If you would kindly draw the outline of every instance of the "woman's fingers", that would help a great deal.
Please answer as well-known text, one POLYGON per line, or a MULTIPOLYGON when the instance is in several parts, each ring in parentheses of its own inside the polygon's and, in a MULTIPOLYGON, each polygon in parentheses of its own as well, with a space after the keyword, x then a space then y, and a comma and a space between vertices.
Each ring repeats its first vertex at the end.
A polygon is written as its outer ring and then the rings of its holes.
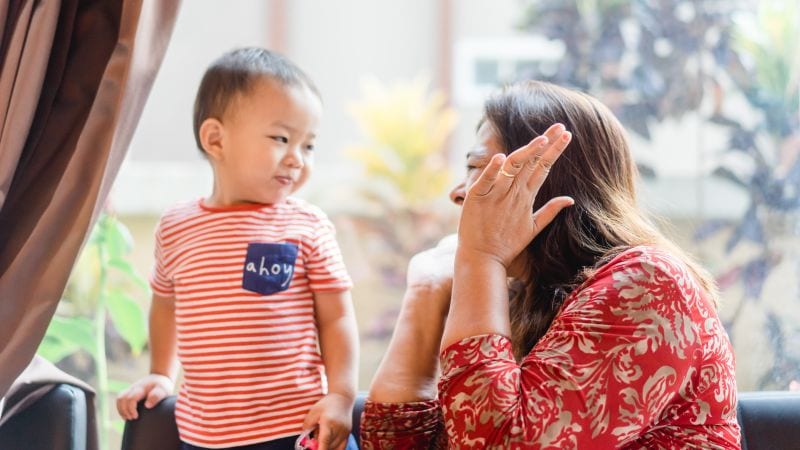
POLYGON ((473 195, 484 196, 493 191, 506 192, 513 183, 526 186, 535 192, 539 189, 546 178, 552 166, 568 145, 572 136, 562 124, 554 124, 546 130, 544 134, 536 137, 526 145, 518 149, 507 156, 500 154, 494 155, 479 178, 469 190, 473 195))
POLYGON ((518 149, 509 156, 503 168, 506 172, 513 174, 520 184, 526 186, 530 189, 537 191, 546 177, 550 169, 569 143, 571 139, 571 133, 566 130, 563 124, 558 123, 551 126, 541 135, 532 140, 529 144, 518 149))
POLYGON ((563 127, 557 131, 542 152, 533 157, 525 167, 529 172, 529 176, 526 181, 527 186, 535 192, 537 192, 548 175, 553 165, 562 154, 569 144, 572 138, 572 134, 568 131, 564 130, 563 127))
POLYGON ((508 156, 503 166, 503 169, 508 175, 519 176, 531 160, 544 151, 550 139, 545 135, 540 135, 533 139, 529 143, 513 152, 508 156))
POLYGON ((559 136, 565 132, 567 128, 563 124, 559 123, 555 123, 549 127, 543 134, 548 138, 549 142, 553 143, 557 141, 559 136))
POLYGON ((495 154, 491 159, 475 183, 468 189, 468 195, 483 196, 488 194, 496 188, 497 183, 501 189, 504 184, 506 189, 511 183, 513 177, 506 174, 501 174, 500 172, 506 158, 504 154, 495 154))

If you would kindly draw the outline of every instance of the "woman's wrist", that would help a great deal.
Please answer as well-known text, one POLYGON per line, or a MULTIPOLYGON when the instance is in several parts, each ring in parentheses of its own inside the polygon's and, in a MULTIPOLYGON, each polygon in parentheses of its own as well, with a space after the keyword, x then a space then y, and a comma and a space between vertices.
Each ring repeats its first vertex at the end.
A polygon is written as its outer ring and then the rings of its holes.
POLYGON ((488 272, 493 272, 501 269, 505 272, 507 269, 506 265, 501 258, 490 252, 480 250, 463 246, 459 246, 456 252, 454 265, 457 267, 469 267, 471 272, 479 270, 485 270, 488 272))
POLYGON ((510 327, 508 313, 507 269, 500 260, 482 252, 459 248, 456 255, 452 306, 447 319, 442 341, 442 349, 467 337, 485 334, 509 335, 510 327))

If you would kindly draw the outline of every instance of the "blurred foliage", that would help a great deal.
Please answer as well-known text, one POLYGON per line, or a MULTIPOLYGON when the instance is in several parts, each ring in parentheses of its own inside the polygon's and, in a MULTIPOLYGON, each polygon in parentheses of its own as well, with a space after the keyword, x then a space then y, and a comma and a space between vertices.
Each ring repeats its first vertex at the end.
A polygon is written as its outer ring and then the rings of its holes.
MULTIPOLYGON (((731 267, 718 278, 723 289, 741 282, 744 288, 745 300, 760 303, 765 282, 780 264, 789 264, 797 270, 800 265, 800 255, 796 246, 787 245, 786 237, 796 238, 800 232, 800 114, 800 5, 795 1, 760 2, 753 13, 736 15, 733 44, 720 55, 725 64, 716 88, 717 96, 711 121, 727 129, 730 137, 723 154, 724 158, 714 174, 745 190, 749 198, 749 205, 741 220, 733 224, 713 222, 705 225, 697 236, 704 239, 719 230, 734 229, 725 245, 727 253, 744 246, 755 247, 751 257, 731 267), (756 113, 757 120, 743 120, 740 108, 726 104, 736 102, 736 95, 743 97, 748 107, 756 113), (728 76, 735 89, 730 93, 720 86, 728 76)), ((800 351, 787 343, 800 339, 800 328, 786 319, 782 311, 766 310, 765 332, 773 346, 775 358, 772 365, 759 382, 759 388, 785 388, 792 379, 800 378, 800 351)), ((749 320, 742 316, 743 301, 730 321, 749 320)), ((800 291, 800 279, 794 278, 795 289, 800 291)))
POLYGON ((758 120, 750 123, 740 120, 739 110, 725 107, 726 94, 720 89, 711 121, 728 129, 730 138, 724 152, 730 157, 714 173, 742 188, 750 194, 750 206, 727 246, 728 250, 735 248, 743 239, 764 246, 768 244, 764 231, 764 212, 795 214, 800 208, 800 99, 798 91, 800 84, 800 8, 795 2, 787 1, 761 5, 756 15, 739 17, 736 38, 732 47, 725 55, 726 72, 750 107, 759 113, 758 120))
POLYGON ((737 17, 733 48, 734 52, 727 55, 727 68, 740 90, 745 94, 749 103, 760 110, 765 115, 762 124, 771 135, 782 139, 797 133, 800 116, 800 99, 798 91, 800 84, 800 3, 793 0, 774 0, 767 2, 759 2, 756 14, 741 15, 737 17))
POLYGON ((149 289, 145 280, 135 271, 128 258, 133 246, 133 240, 127 228, 113 216, 104 213, 99 218, 73 269, 62 299, 38 350, 39 354, 54 363, 58 363, 69 357, 80 353, 88 355, 93 363, 94 386, 97 392, 99 429, 102 448, 106 446, 108 432, 111 427, 121 429, 121 420, 111 421, 109 403, 116 393, 125 388, 127 383, 109 378, 107 367, 107 340, 120 339, 126 343, 134 355, 140 354, 148 340, 145 313, 128 292, 148 293, 149 289))
MULTIPOLYGON (((392 202, 388 206, 402 208, 424 207, 433 200, 438 199, 447 188, 450 180, 444 149, 447 139, 455 126, 456 116, 454 111, 446 106, 446 98, 443 92, 428 93, 428 82, 422 77, 387 87, 375 79, 368 79, 363 82, 364 100, 351 105, 351 111, 362 131, 368 139, 367 143, 347 149, 347 154, 362 164, 371 183, 389 183, 391 191, 379 200, 392 202)), ((374 190, 374 186, 364 193, 369 198, 374 190)))
MULTIPOLYGON (((555 63, 546 61, 528 65, 528 72, 517 75, 521 78, 537 78, 577 88, 602 99, 618 116, 627 128, 649 141, 652 127, 667 118, 680 118, 689 112, 725 131, 729 137, 714 174, 740 187, 749 197, 749 207, 739 220, 711 220, 697 228, 695 239, 704 241, 722 231, 729 232, 725 249, 727 255, 741 248, 750 256, 741 262, 735 257, 717 278, 722 290, 741 283, 745 298, 725 324, 730 331, 735 322, 753 320, 741 314, 746 301, 760 302, 764 284, 780 264, 800 265, 800 252, 784 243, 800 235, 800 116, 800 7, 797 0, 748 1, 624 0, 530 0, 521 28, 563 45, 564 56, 555 63)), ((769 341, 774 358, 757 388, 786 388, 790 380, 800 374, 800 354, 786 343, 800 340, 800 328, 784 319, 785 315, 762 304, 765 335, 769 341)), ((656 168, 645 168, 645 172, 656 173, 656 168)))
MULTIPOLYGON (((428 82, 423 77, 386 86, 374 78, 366 80, 363 85, 363 98, 351 106, 351 111, 366 138, 365 142, 346 149, 346 153, 364 168, 365 178, 354 186, 357 190, 351 210, 346 216, 339 219, 348 221, 347 228, 354 229, 371 259, 371 265, 381 277, 382 284, 388 288, 404 286, 406 266, 412 255, 436 243, 451 225, 455 210, 441 207, 451 182, 445 150, 447 140, 455 125, 456 113, 447 106, 444 93, 430 90, 428 82)), ((392 305, 371 323, 371 329, 367 331, 366 338, 384 339, 389 337, 396 310, 392 305)))
POLYGON ((536 78, 579 89, 596 96, 612 109, 626 127, 646 139, 651 139, 651 127, 666 118, 679 118, 688 112, 696 112, 704 97, 704 84, 709 73, 717 63, 719 50, 729 47, 733 25, 732 14, 741 9, 742 1, 610 0, 531 0, 521 25, 524 30, 563 44, 565 54, 554 67, 549 63, 529 66, 531 71, 518 75, 523 78, 536 78))

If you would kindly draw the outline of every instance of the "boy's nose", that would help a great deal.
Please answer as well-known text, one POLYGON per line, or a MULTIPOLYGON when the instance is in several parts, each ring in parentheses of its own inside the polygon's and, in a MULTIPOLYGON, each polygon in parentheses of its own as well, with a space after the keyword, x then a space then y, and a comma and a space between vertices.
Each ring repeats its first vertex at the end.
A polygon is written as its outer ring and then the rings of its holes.
POLYGON ((283 163, 290 167, 295 168, 302 168, 305 163, 303 159, 302 151, 299 146, 294 146, 289 148, 286 154, 283 159, 283 163))

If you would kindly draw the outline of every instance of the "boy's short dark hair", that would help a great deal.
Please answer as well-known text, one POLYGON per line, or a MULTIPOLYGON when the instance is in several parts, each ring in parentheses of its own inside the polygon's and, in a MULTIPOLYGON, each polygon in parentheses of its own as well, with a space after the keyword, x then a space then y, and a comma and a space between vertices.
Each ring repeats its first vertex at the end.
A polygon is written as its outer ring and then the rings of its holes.
POLYGON ((199 86, 194 105, 193 122, 194 134, 197 145, 201 152, 205 152, 200 142, 199 131, 201 124, 208 118, 221 119, 232 101, 237 94, 246 93, 252 88, 255 81, 262 77, 275 80, 287 86, 307 86, 316 96, 322 98, 311 78, 285 56, 259 47, 248 47, 233 50, 221 56, 208 67, 199 86))

